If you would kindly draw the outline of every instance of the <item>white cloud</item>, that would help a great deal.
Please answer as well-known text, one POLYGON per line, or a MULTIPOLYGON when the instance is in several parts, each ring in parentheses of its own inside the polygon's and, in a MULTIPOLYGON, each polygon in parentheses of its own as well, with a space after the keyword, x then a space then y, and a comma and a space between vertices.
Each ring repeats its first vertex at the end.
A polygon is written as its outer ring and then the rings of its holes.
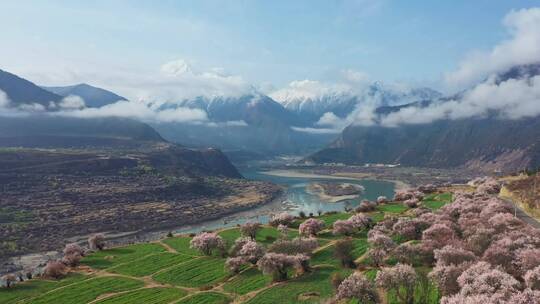
POLYGON ((187 74, 193 74, 193 71, 190 64, 186 61, 182 59, 178 59, 164 64, 161 67, 161 71, 166 74, 174 75, 175 76, 179 76, 187 74))
POLYGON ((58 105, 61 109, 81 109, 86 107, 85 101, 79 96, 73 95, 69 95, 61 100, 58 105))
POLYGON ((10 101, 7 94, 4 91, 0 90, 0 108, 7 108, 10 103, 10 101))
POLYGON ((208 121, 207 113, 199 109, 181 108, 158 110, 152 108, 151 105, 140 102, 126 101, 120 101, 98 108, 87 108, 69 111, 67 110, 51 113, 51 115, 58 115, 85 118, 108 117, 123 117, 136 119, 147 122, 164 122, 187 123, 200 123, 208 121))
POLYGON ((450 86, 458 87, 471 84, 478 81, 492 73, 503 71, 513 66, 540 62, 540 8, 532 8, 512 11, 505 16, 503 23, 510 35, 510 38, 501 42, 488 52, 475 51, 463 60, 456 71, 446 74, 445 79, 450 86))
POLYGON ((502 119, 517 119, 529 117, 534 117, 540 115, 540 76, 536 76, 529 79, 511 79, 497 83, 493 77, 469 90, 465 92, 460 100, 452 100, 444 102, 439 102, 424 108, 416 107, 404 108, 397 112, 392 113, 381 119, 381 124, 387 126, 396 126, 402 124, 414 124, 427 123, 441 119, 458 119, 476 117, 485 117, 490 114, 495 114, 502 119))
POLYGON ((300 132, 315 134, 338 134, 342 131, 337 129, 331 128, 318 128, 304 127, 306 128, 300 127, 292 127, 293 130, 300 132))

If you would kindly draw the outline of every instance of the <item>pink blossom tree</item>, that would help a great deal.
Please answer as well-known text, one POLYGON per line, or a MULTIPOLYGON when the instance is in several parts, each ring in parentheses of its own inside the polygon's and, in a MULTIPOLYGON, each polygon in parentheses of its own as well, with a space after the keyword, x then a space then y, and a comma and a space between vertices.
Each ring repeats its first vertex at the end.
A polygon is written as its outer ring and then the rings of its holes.
POLYGON ((220 236, 215 233, 209 232, 204 232, 195 236, 190 242, 190 247, 197 250, 201 251, 204 255, 211 255, 214 249, 220 250, 222 253, 225 249, 225 245, 223 240, 220 236))
POLYGON ((248 222, 240 226, 240 231, 242 235, 250 238, 253 240, 255 240, 257 232, 261 227, 261 225, 260 223, 252 222, 248 222))
POLYGON ((402 203, 406 206, 410 208, 416 208, 418 206, 419 202, 420 201, 416 198, 413 198, 406 200, 402 203))
POLYGON ((268 249, 269 252, 279 253, 291 255, 302 253, 302 254, 311 255, 314 250, 318 247, 318 242, 316 238, 310 237, 307 238, 303 237, 299 237, 292 240, 278 240, 273 243, 268 249))
POLYGON ((388 200, 386 196, 379 196, 376 201, 378 205, 379 204, 380 206, 380 204, 384 204, 388 203, 388 200))
POLYGON ((276 227, 281 224, 282 225, 289 226, 294 220, 294 216, 286 212, 282 212, 272 217, 272 218, 269 223, 271 225, 275 227, 276 227))
POLYGON ((392 239, 388 236, 384 234, 379 232, 380 233, 374 233, 370 235, 369 235, 367 240, 368 242, 371 246, 373 248, 381 249, 387 252, 391 251, 396 245, 392 239))
POLYGON ((46 277, 57 279, 61 278, 66 275, 67 271, 66 267, 62 262, 58 261, 49 261, 46 265, 43 271, 43 275, 46 277))
POLYGON ((337 220, 333 225, 333 234, 336 235, 345 235, 349 236, 355 233, 357 230, 354 225, 350 220, 337 220))
POLYGON ((414 299, 414 292, 417 279, 417 274, 412 266, 398 263, 395 267, 383 267, 377 274, 375 281, 377 286, 387 291, 387 292, 393 290, 402 303, 413 303, 414 299))
POLYGON ((78 244, 74 243, 71 243, 66 245, 63 251, 64 257, 63 256, 62 262, 68 266, 74 267, 77 266, 84 255, 84 251, 78 244))
POLYGON ((105 236, 101 233, 96 233, 98 234, 91 235, 88 239, 88 244, 90 249, 93 250, 103 250, 105 247, 105 236))
POLYGON ((228 257, 225 263, 225 267, 231 272, 236 274, 237 272, 238 274, 242 267, 242 266, 247 263, 246 259, 242 256, 238 256, 238 257, 228 257))
POLYGON ((459 265, 447 265, 449 266, 439 265, 434 267, 432 271, 427 275, 437 286, 442 295, 448 296, 459 292, 460 287, 457 281, 459 277, 467 267, 466 263, 459 265))
POLYGON ((305 236, 316 236, 318 232, 320 232, 324 227, 324 223, 323 221, 318 219, 311 218, 301 223, 299 227, 299 231, 300 235, 305 236))
POLYGON ((457 248, 451 245, 446 245, 442 249, 438 249, 434 250, 434 255, 436 262, 437 260, 437 265, 447 266, 452 264, 457 265, 468 262, 474 262, 477 258, 474 253, 460 248, 457 248))
POLYGON ((265 254, 265 250, 264 247, 254 241, 249 241, 244 244, 240 250, 239 249, 238 255, 243 257, 248 261, 253 264, 256 264, 259 259, 265 254))
POLYGON ((16 276, 13 274, 7 274, 3 276, 2 279, 4 281, 4 285, 6 288, 10 288, 16 281, 16 276))
MULTIPOLYGON (((540 291, 536 290, 526 289, 522 291, 517 293, 516 293, 512 296, 508 302, 508 303, 517 304, 540 304, 540 291)), ((484 304, 488 302, 485 302, 481 304, 484 304)))
POLYGON ((294 265, 297 271, 297 273, 301 274, 306 273, 311 271, 310 263, 311 257, 307 255, 301 254, 297 254, 292 257, 294 265))
POLYGON ((280 224, 277 226, 277 230, 278 230, 280 234, 280 238, 283 239, 287 239, 289 234, 289 231, 287 226, 282 224, 280 224))
POLYGON ((337 290, 336 299, 340 300, 347 299, 357 299, 361 303, 369 304, 370 303, 379 303, 379 298, 377 292, 373 283, 369 280, 362 274, 358 272, 355 272, 348 277, 342 281, 337 290))
POLYGON ((356 214, 352 216, 348 219, 349 223, 350 221, 354 227, 354 228, 359 229, 365 229, 369 228, 372 222, 371 218, 365 215, 360 213, 361 214, 356 214))
POLYGON ((515 258, 513 262, 517 270, 520 275, 524 275, 528 271, 535 268, 540 266, 540 248, 524 248, 519 250, 515 254, 515 258))
POLYGON ((537 267, 532 269, 526 272, 524 276, 525 284, 526 282, 527 287, 533 290, 537 290, 540 291, 540 266, 537 267))
POLYGON ((276 253, 269 252, 264 255, 257 263, 258 268, 265 274, 272 275, 274 281, 287 280, 287 269, 295 265, 295 261, 293 257, 288 255, 276 253))
POLYGON ((455 231, 445 224, 434 224, 429 228, 424 231, 422 235, 422 240, 431 241, 439 247, 442 247, 448 244, 457 237, 455 231))
POLYGON ((420 245, 416 244, 415 245, 408 243, 403 243, 396 247, 392 252, 392 256, 399 262, 405 264, 414 264, 416 260, 418 260, 421 254, 420 251, 420 245))

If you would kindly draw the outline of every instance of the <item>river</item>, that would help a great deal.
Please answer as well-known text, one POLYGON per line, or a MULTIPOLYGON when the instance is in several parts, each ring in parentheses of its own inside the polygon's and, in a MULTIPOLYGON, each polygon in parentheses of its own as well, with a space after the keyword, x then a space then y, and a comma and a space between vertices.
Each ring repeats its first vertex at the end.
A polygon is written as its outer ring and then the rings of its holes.
POLYGON ((327 178, 319 176, 315 177, 305 176, 298 177, 298 176, 271 175, 257 170, 242 171, 241 173, 246 179, 266 181, 280 185, 285 188, 284 194, 275 202, 227 216, 218 220, 209 221, 198 224, 183 227, 174 231, 176 233, 195 233, 204 230, 213 230, 225 227, 230 227, 250 221, 255 221, 263 223, 267 223, 272 215, 276 213, 286 211, 296 215, 300 212, 317 214, 318 212, 339 211, 343 211, 345 207, 354 208, 364 199, 375 200, 378 196, 382 195, 393 198, 395 186, 394 182, 364 179, 366 180, 343 178, 327 178), (339 182, 355 184, 363 186, 365 190, 356 198, 333 203, 326 202, 320 199, 319 196, 309 193, 307 187, 310 183, 315 181, 320 182, 339 182))

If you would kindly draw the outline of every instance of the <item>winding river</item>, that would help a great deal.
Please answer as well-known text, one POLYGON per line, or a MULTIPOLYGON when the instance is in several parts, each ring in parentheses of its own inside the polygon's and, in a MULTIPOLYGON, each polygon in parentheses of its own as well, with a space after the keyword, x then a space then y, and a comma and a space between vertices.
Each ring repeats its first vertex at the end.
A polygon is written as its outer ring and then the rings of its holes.
POLYGON ((318 212, 339 211, 343 211, 345 207, 354 208, 364 199, 375 200, 378 196, 383 195, 391 198, 394 194, 395 184, 388 181, 362 179, 336 178, 337 177, 327 178, 320 176, 297 176, 293 174, 286 176, 288 174, 273 175, 264 171, 251 170, 241 172, 246 179, 268 181, 283 186, 285 189, 283 196, 279 199, 272 203, 249 210, 240 212, 217 220, 209 221, 194 225, 187 226, 173 231, 176 233, 186 233, 199 232, 203 230, 212 230, 244 223, 248 221, 255 221, 263 223, 267 223, 272 215, 279 212, 286 211, 296 215, 300 212, 317 214, 318 212), (317 195, 310 193, 307 188, 311 182, 338 182, 355 184, 363 186, 365 190, 356 198, 333 203, 324 201, 317 195))

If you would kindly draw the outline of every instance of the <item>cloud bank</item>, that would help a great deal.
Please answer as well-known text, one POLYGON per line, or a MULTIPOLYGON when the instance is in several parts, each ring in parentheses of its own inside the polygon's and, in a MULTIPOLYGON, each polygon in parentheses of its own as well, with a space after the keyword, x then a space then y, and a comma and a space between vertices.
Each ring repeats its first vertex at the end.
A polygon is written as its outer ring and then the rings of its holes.
POLYGON ((475 51, 461 61, 457 70, 445 75, 445 79, 448 85, 455 87, 463 87, 479 81, 486 77, 490 74, 507 70, 513 66, 540 62, 540 8, 530 8, 510 12, 504 18, 503 23, 509 34, 509 38, 499 43, 488 52, 475 51))

